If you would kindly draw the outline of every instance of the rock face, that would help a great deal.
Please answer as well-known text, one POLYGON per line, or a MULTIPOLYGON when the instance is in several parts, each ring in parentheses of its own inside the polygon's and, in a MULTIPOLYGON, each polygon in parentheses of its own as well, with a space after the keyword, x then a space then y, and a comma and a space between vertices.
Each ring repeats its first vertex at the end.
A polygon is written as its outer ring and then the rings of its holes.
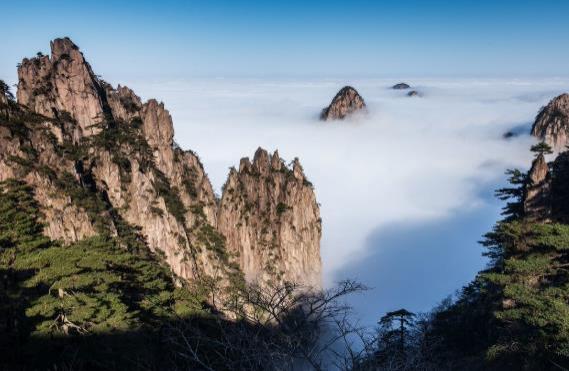
POLYGON ((346 86, 339 91, 333 99, 329 106, 327 108, 323 109, 320 116, 321 120, 328 120, 343 119, 347 116, 357 111, 365 110, 366 105, 363 99, 355 89, 349 86, 346 86))
POLYGON ((529 220, 545 222, 549 221, 551 212, 550 193, 550 174, 548 165, 543 154, 539 154, 537 158, 533 161, 532 166, 528 174, 527 185, 526 183, 523 204, 525 218, 529 220))
POLYGON ((76 45, 67 38, 54 40, 51 44, 51 57, 39 55, 35 58, 23 60, 18 69, 18 76, 19 80, 17 94, 18 102, 35 112, 53 118, 58 114, 69 113, 77 122, 79 132, 74 136, 91 135, 97 131, 90 127, 104 119, 106 110, 104 97, 101 93, 102 89, 91 68, 76 45))
POLYGON ((75 44, 66 38, 51 42, 51 55, 25 59, 18 68, 18 105, 12 106, 0 101, 0 181, 14 177, 24 180, 35 188, 35 196, 46 218, 46 233, 53 239, 74 241, 96 234, 109 234, 117 237, 127 245, 141 242, 163 259, 177 276, 189 280, 207 277, 223 279, 241 272, 263 272, 267 266, 277 268, 282 275, 264 274, 247 276, 268 279, 319 281, 320 267, 319 245, 320 229, 317 204, 298 163, 289 171, 273 169, 287 169, 275 156, 269 157, 263 150, 256 155, 252 169, 263 175, 255 177, 232 170, 227 184, 244 184, 245 188, 231 187, 234 197, 241 197, 249 203, 234 203, 227 190, 219 201, 215 196, 209 180, 199 159, 193 152, 181 150, 173 141, 174 132, 171 116, 162 103, 152 99, 145 103, 131 90, 120 86, 116 89, 96 76, 75 44), (268 251, 253 237, 264 236, 261 224, 267 217, 270 222, 267 227, 275 237, 276 255, 283 260, 273 265, 268 251), (231 207, 236 207, 248 215, 232 214, 231 207), (282 210, 281 202, 294 208, 282 210), (256 200, 257 206, 247 209, 256 200), (1 114, 9 109, 11 114, 1 114))
POLYGON ((311 185, 306 179, 300 164, 296 159, 292 165, 292 169, 286 166, 276 151, 271 157, 266 151, 259 148, 256 152, 252 162, 247 158, 241 159, 239 170, 231 169, 225 186, 219 210, 218 227, 222 234, 226 236, 228 249, 239 257, 239 262, 247 279, 265 281, 277 278, 281 278, 294 282, 301 282, 315 286, 320 286, 321 266, 319 252, 319 243, 321 235, 321 222, 318 205, 311 185))
POLYGON ((541 109, 533 125, 531 133, 551 146, 555 151, 564 151, 566 146, 569 144, 569 94, 563 94, 550 101, 548 105, 541 109))
POLYGON ((405 83, 399 83, 392 86, 392 89, 397 90, 403 90, 411 88, 409 87, 411 86, 405 83))

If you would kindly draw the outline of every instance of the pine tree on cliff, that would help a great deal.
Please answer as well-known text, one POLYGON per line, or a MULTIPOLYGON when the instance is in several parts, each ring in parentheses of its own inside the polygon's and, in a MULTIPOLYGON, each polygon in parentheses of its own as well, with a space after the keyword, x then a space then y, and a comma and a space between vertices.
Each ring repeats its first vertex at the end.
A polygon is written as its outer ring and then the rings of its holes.
MULTIPOLYGON (((449 357, 463 368, 522 369, 566 369, 569 365, 569 285, 569 226, 560 215, 566 215, 569 210, 554 209, 547 219, 531 218, 524 214, 523 206, 527 193, 526 188, 531 187, 530 176, 515 170, 510 172, 512 186, 498 191, 498 195, 504 200, 509 200, 504 212, 505 219, 497 223, 492 232, 486 234, 483 244, 492 260, 489 268, 481 272, 475 281, 465 289, 455 304, 436 314, 432 334, 444 339, 440 353, 450 350, 455 354, 449 357), (483 330, 473 339, 473 333, 483 330)), ((565 166, 568 154, 562 154, 552 164, 551 187, 546 188, 554 199, 569 186, 569 167, 565 166)), ((548 146, 540 144, 531 148, 537 155, 536 162, 551 150, 548 146)), ((550 167, 545 164, 541 171, 548 171, 550 167)))
POLYGON ((551 146, 544 142, 541 142, 537 144, 533 146, 532 146, 530 150, 535 153, 536 153, 536 156, 540 155, 545 155, 553 153, 551 146))
POLYGON ((42 235, 41 216, 31 188, 22 182, 11 180, 0 183, 0 318, 0 367, 19 364, 24 360, 35 369, 47 364, 68 364, 74 356, 78 359, 76 365, 86 368, 107 366, 113 368, 124 362, 124 367, 132 361, 128 357, 144 359, 145 340, 135 333, 156 327, 172 315, 174 306, 185 311, 199 308, 199 303, 193 302, 190 293, 175 288, 166 270, 141 252, 135 255, 120 247, 115 240, 105 237, 95 237, 65 246, 42 235), (73 343, 73 336, 87 335, 88 341, 73 343), (110 335, 123 332, 124 337, 116 338, 114 343, 110 335), (68 348, 68 353, 60 354, 58 348, 68 348), (122 356, 112 357, 112 348, 122 356), (26 354, 33 354, 32 358, 26 360, 26 354))
POLYGON ((0 80, 0 95, 4 96, 8 101, 14 101, 14 96, 12 92, 10 91, 10 87, 2 80, 0 80))
POLYGON ((408 357, 408 342, 412 335, 412 328, 414 325, 414 320, 415 314, 404 309, 399 310, 386 313, 379 321, 379 348, 377 354, 377 359, 379 367, 386 366, 388 362, 391 366, 394 362, 398 365, 405 365, 408 357))

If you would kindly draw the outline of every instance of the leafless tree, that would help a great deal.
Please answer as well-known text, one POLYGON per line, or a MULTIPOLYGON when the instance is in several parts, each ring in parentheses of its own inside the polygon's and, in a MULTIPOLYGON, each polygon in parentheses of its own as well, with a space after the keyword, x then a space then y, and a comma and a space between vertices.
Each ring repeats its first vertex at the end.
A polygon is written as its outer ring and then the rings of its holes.
POLYGON ((295 369, 320 370, 333 368, 350 369, 371 350, 373 341, 364 329, 353 325, 349 322, 350 307, 343 302, 344 296, 366 290, 364 286, 353 281, 342 281, 335 288, 327 290, 316 290, 292 283, 248 285, 231 292, 215 310, 224 314, 203 318, 194 318, 177 321, 164 329, 163 339, 168 349, 173 352, 172 367, 211 370, 290 370, 295 369))

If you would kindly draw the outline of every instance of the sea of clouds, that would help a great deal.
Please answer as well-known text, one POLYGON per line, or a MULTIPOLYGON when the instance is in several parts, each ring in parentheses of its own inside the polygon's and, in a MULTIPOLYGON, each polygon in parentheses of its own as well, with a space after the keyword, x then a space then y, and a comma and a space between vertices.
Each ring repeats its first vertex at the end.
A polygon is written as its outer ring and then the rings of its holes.
POLYGON ((323 221, 322 256, 325 284, 330 284, 347 276, 360 279, 374 289, 377 302, 370 316, 398 305, 406 305, 423 310, 471 279, 484 264, 479 248, 473 247, 480 236, 499 216, 500 205, 492 199, 492 190, 504 183, 504 171, 511 167, 528 168, 532 156, 528 149, 534 141, 527 133, 538 110, 557 94, 569 90, 569 79, 412 79, 408 81, 423 97, 407 97, 406 92, 388 89, 397 81, 390 79, 320 79, 219 79, 132 82, 127 84, 145 99, 154 97, 165 102, 174 119, 175 139, 181 147, 198 152, 215 189, 219 192, 227 176, 229 167, 238 165, 240 157, 251 156, 259 145, 270 151, 278 149, 281 156, 287 160, 299 157, 307 175, 315 187, 323 221), (354 86, 366 100, 369 113, 345 121, 323 122, 318 120, 319 111, 327 105, 338 90, 346 84, 354 86), (511 130, 521 135, 507 140, 502 135, 511 130))

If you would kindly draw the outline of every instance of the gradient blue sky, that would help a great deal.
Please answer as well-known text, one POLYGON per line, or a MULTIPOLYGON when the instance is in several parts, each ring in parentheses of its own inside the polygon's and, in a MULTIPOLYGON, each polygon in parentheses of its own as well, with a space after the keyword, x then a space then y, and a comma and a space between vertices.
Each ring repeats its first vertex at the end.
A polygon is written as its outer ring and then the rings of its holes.
POLYGON ((3 29, 7 34, 0 59, 0 77, 13 82, 15 66, 23 56, 30 56, 39 51, 48 52, 48 40, 60 36, 69 35, 85 52, 97 72, 109 79, 170 78, 201 76, 398 76, 504 76, 569 75, 569 0, 515 1, 461 0, 329 1, 173 1, 54 1, 38 0, 16 1, 1 0, 3 29))

